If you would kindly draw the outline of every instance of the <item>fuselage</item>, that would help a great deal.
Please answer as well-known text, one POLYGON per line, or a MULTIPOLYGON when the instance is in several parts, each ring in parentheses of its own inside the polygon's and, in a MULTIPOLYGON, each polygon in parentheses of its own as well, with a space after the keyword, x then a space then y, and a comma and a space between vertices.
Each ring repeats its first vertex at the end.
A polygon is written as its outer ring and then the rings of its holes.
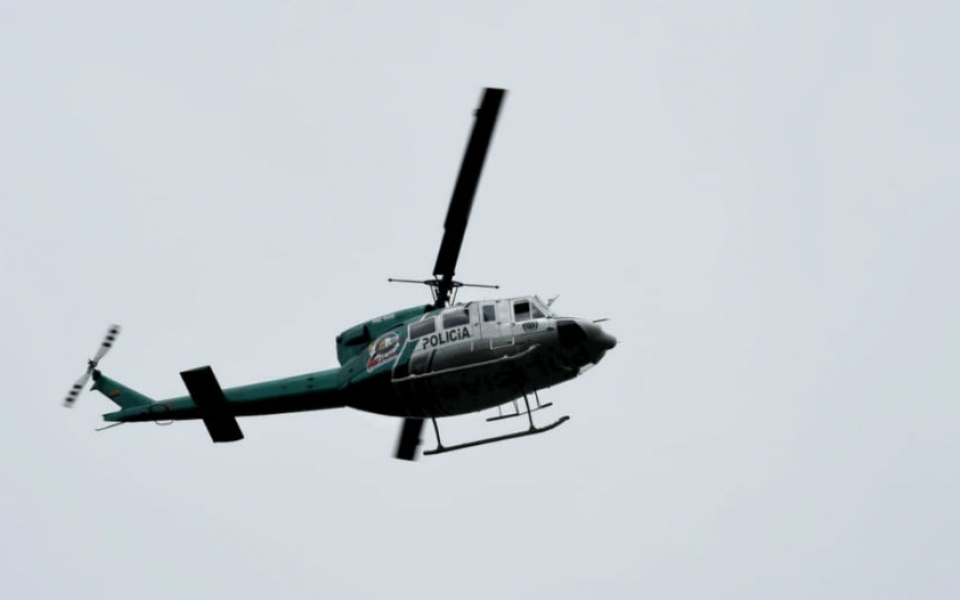
MULTIPOLYGON (((536 296, 474 302, 438 309, 428 305, 401 310, 350 328, 337 337, 338 368, 263 383, 223 389, 229 410, 235 416, 268 414, 345 407, 391 416, 421 418, 451 416, 487 409, 576 377, 586 365, 597 363, 617 341, 592 321, 556 316, 536 296)), ((191 419, 203 416, 189 395, 103 415, 107 421, 145 421, 191 419)), ((109 396, 112 380, 102 377, 94 386, 109 396)))

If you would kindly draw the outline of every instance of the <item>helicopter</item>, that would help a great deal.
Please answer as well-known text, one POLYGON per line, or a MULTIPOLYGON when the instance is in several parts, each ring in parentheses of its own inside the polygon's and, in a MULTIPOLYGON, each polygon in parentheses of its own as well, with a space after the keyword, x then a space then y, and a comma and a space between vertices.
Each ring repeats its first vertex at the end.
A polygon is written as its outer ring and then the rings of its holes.
POLYGON ((559 316, 536 295, 456 303, 457 291, 463 287, 499 288, 495 286, 468 284, 453 279, 478 184, 506 90, 485 87, 444 221, 444 232, 431 279, 392 279, 388 281, 424 284, 431 289, 433 303, 397 310, 351 327, 336 337, 338 367, 281 379, 222 389, 210 365, 179 373, 189 395, 161 400, 153 399, 104 375, 97 366, 119 336, 120 326, 112 325, 85 372, 69 391, 63 404, 72 407, 87 382, 120 408, 102 416, 108 428, 127 423, 202 420, 213 442, 233 442, 244 438, 236 417, 348 407, 403 419, 394 456, 403 460, 416 460, 425 420, 432 421, 437 447, 422 454, 433 455, 551 431, 569 419, 566 415, 545 426, 535 426, 532 414, 553 404, 540 402, 538 391, 573 379, 598 363, 618 342, 598 324, 603 321, 559 316), (516 432, 446 446, 442 443, 437 419, 495 408, 499 413, 486 421, 526 417, 529 426, 516 432))

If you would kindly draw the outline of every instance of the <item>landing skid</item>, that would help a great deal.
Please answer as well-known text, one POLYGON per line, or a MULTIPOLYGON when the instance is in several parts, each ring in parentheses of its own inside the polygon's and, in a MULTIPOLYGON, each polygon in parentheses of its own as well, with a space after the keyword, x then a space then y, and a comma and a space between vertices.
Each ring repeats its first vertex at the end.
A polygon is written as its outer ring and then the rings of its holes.
POLYGON ((423 455, 434 455, 492 443, 546 432, 555 428, 570 419, 569 416, 563 416, 550 425, 510 434, 488 438, 451 446, 438 445, 436 449, 424 451, 423 455))
MULTIPOLYGON (((437 448, 424 451, 423 455, 434 455, 507 440, 543 433, 551 430, 569 420, 569 416, 563 416, 551 424, 543 427, 535 427, 532 418, 532 411, 525 394, 524 399, 527 409, 526 413, 528 417, 530 428, 524 431, 487 438, 446 447, 442 444, 437 423, 435 418, 431 418, 437 439, 437 448)), ((518 412, 518 414, 503 415, 499 418, 506 418, 523 414, 518 412)), ((540 405, 537 397, 538 406, 534 410, 545 408, 550 405, 540 405)), ((499 419, 495 417, 487 421, 499 419)))

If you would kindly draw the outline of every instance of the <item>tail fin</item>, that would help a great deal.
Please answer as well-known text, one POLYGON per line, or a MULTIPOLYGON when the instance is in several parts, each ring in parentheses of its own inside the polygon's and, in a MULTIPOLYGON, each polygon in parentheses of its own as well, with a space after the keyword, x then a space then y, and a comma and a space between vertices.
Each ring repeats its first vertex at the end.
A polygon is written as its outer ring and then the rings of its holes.
POLYGON ((95 382, 92 389, 100 392, 123 409, 152 404, 154 401, 148 397, 117 382, 103 375, 98 371, 94 371, 93 376, 95 382))

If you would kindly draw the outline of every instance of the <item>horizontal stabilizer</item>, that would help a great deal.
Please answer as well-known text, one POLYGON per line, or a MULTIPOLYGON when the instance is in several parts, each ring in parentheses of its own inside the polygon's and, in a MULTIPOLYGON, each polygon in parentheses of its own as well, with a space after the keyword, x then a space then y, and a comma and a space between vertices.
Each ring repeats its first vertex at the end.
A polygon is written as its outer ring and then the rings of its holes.
POLYGON ((204 423, 211 437, 213 442, 227 442, 238 441, 244 438, 244 436, 235 417, 226 415, 203 417, 204 423))
POLYGON ((211 437, 214 442, 226 442, 242 440, 244 436, 234 416, 230 414, 225 396, 210 367, 208 366, 181 372, 181 376, 187 388, 192 399, 200 410, 203 421, 211 437))

